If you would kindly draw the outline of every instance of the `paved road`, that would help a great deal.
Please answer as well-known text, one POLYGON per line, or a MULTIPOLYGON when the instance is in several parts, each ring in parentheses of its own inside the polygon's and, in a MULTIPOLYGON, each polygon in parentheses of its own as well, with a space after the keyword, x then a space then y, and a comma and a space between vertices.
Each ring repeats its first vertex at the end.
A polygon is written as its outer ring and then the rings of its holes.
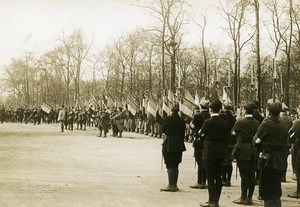
MULTIPOLYGON (((60 132, 57 124, 51 125, 43 124, 35 126, 31 124, 4 123, 0 125, 0 207, 114 207, 175 207, 196 206, 207 201, 207 190, 196 190, 188 187, 196 181, 196 170, 193 155, 193 149, 191 143, 186 143, 187 150, 184 154, 179 174, 179 185, 180 191, 175 193, 161 192, 159 189, 167 184, 167 176, 166 169, 161 170, 161 139, 134 133, 124 132, 124 138, 96 138, 98 131, 89 126, 85 132, 79 130, 60 132)), ((240 193, 239 178, 235 180, 235 171, 233 174, 232 187, 223 187, 220 204, 221 207, 238 207, 231 201, 238 198, 240 193)), ((282 199, 283 207, 291 207, 300 206, 299 200, 287 198, 286 195, 295 189, 296 182, 291 179, 292 175, 289 168, 288 175, 288 182, 283 184, 283 195, 282 199)), ((262 206, 262 202, 255 199, 255 206, 262 206)), ((257 196, 257 188, 254 195, 257 196)))

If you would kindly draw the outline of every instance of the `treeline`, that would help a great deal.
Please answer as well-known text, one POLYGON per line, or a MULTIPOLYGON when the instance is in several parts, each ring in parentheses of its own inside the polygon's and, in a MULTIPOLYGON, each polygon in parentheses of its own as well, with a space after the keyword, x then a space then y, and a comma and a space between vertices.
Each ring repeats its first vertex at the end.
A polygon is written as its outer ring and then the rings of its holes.
POLYGON ((257 99, 263 108, 268 99, 274 97, 281 99, 291 108, 296 108, 299 104, 300 70, 300 7, 298 2, 270 0, 262 1, 257 0, 249 1, 240 0, 220 1, 219 14, 229 23, 223 27, 232 42, 230 45, 218 44, 207 44, 205 37, 208 21, 205 15, 200 19, 193 19, 187 15, 191 9, 185 0, 170 0, 166 1, 154 0, 152 5, 140 8, 151 13, 157 20, 157 24, 150 27, 140 27, 133 31, 120 36, 97 53, 92 53, 93 40, 86 40, 83 29, 76 29, 70 34, 61 34, 54 47, 39 57, 29 51, 22 57, 15 57, 5 69, 5 77, 2 81, 3 89, 9 94, 6 100, 6 104, 15 106, 20 105, 39 105, 44 102, 53 105, 70 105, 94 98, 98 100, 107 95, 118 101, 124 101, 129 93, 141 100, 145 96, 153 94, 160 98, 170 89, 175 92, 188 91, 193 95, 197 93, 211 99, 221 96, 224 87, 229 86, 228 94, 236 107, 250 100, 257 99), (198 45, 192 45, 184 41, 184 24, 195 21, 199 29, 199 35, 200 41, 198 45), (268 27, 269 41, 273 44, 269 54, 261 53, 260 29, 268 27), (259 19, 262 12, 265 19, 259 19))

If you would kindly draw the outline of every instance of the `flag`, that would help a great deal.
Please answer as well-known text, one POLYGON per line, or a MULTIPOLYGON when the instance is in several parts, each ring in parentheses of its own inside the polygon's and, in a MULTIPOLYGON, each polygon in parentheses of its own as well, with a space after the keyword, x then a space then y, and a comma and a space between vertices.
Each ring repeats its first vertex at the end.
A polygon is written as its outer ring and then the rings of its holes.
POLYGON ((185 97, 189 102, 194 103, 195 103, 195 100, 192 96, 188 90, 186 90, 185 93, 185 97))
POLYGON ((147 111, 149 113, 155 117, 156 117, 156 113, 157 105, 153 100, 149 99, 148 98, 147 111))
POLYGON ((184 98, 183 98, 181 103, 180 104, 180 111, 184 114, 189 117, 193 117, 194 109, 197 106, 194 103, 189 101, 188 99, 184 98))
POLYGON ((130 95, 127 99, 127 107, 130 112, 134 115, 136 114, 136 113, 139 109, 138 105, 136 104, 131 96, 130 95))
POLYGON ((174 93, 170 90, 168 90, 168 97, 167 97, 170 102, 173 103, 174 101, 174 93))
POLYGON ((196 90, 195 99, 195 104, 200 107, 200 99, 198 94, 196 90))
POLYGON ((223 91, 222 100, 225 101, 229 99, 226 88, 228 87, 224 86, 223 89, 223 91))
POLYGON ((48 114, 51 110, 51 107, 45 103, 43 102, 41 106, 41 109, 48 114))
POLYGON ((112 98, 108 95, 107 94, 106 99, 107 105, 106 106, 110 108, 116 105, 115 104, 115 103, 112 98))
POLYGON ((170 108, 167 103, 167 99, 164 95, 163 100, 162 107, 163 113, 165 113, 165 115, 163 115, 163 117, 168 116, 171 112, 170 108))

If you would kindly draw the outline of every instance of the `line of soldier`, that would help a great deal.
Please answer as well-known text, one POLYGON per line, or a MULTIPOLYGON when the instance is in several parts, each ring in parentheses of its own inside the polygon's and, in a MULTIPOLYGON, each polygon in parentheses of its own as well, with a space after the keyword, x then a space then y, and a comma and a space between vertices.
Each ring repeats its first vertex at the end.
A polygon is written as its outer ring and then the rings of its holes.
MULTIPOLYGON (((253 205, 252 197, 254 192, 256 181, 259 186, 259 199, 264 200, 264 207, 281 207, 281 197, 282 195, 281 182, 286 182, 286 176, 288 164, 287 160, 290 152, 292 156, 292 168, 297 180, 297 187, 295 192, 288 194, 288 197, 298 198, 300 191, 300 152, 299 148, 300 140, 300 119, 292 120, 287 113, 287 106, 283 103, 277 101, 268 103, 268 111, 269 115, 265 117, 258 112, 258 103, 254 101, 244 106, 244 114, 236 118, 232 112, 232 105, 227 101, 222 102, 224 110, 221 110, 222 104, 220 100, 216 100, 211 103, 203 98, 200 103, 201 109, 194 115, 191 126, 195 139, 193 143, 194 151, 194 156, 198 167, 197 176, 197 182, 190 188, 203 189, 208 188, 209 200, 205 203, 199 205, 206 207, 218 207, 222 186, 231 186, 232 162, 236 160, 241 178, 241 197, 233 201, 235 204, 248 205, 253 205)), ((177 117, 178 110, 174 109, 170 119, 165 119, 163 123, 164 132, 163 155, 168 172, 168 177, 169 183, 167 187, 160 190, 175 192, 179 190, 177 185, 178 175, 178 166, 181 161, 182 152, 186 150, 185 146, 181 143, 182 129, 179 133, 180 122, 177 117), (177 130, 179 134, 173 134, 177 130)))

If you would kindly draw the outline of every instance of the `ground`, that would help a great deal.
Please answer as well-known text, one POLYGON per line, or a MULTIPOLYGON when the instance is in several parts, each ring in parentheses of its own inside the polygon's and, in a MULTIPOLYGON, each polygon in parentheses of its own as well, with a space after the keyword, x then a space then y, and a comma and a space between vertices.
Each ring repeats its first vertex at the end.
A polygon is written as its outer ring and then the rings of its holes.
MULTIPOLYGON (((16 123, 5 123, 0 125, 0 207, 122 207, 170 207, 196 206, 207 201, 208 195, 207 190, 200 190, 188 188, 196 182, 196 171, 192 143, 186 143, 187 150, 184 154, 179 170, 179 178, 178 185, 181 190, 175 193, 165 192, 160 192, 160 188, 167 186, 167 170, 161 164, 161 139, 130 132, 123 132, 123 138, 116 138, 109 136, 105 138, 95 137, 98 133, 96 129, 88 126, 86 131, 79 130, 60 132, 60 127, 57 123, 52 125, 44 124, 39 125, 16 123)), ((236 176, 235 163, 231 187, 223 187, 220 202, 220 207, 239 207, 231 202, 240 196, 240 177, 236 176)), ((282 207, 291 207, 300 206, 300 200, 288 198, 287 194, 295 190, 296 182, 292 180, 292 173, 289 166, 287 177, 287 182, 282 184, 283 193, 282 200, 282 207)), ((263 206, 261 201, 257 200, 257 189, 256 187, 254 201, 256 206, 263 206)))

